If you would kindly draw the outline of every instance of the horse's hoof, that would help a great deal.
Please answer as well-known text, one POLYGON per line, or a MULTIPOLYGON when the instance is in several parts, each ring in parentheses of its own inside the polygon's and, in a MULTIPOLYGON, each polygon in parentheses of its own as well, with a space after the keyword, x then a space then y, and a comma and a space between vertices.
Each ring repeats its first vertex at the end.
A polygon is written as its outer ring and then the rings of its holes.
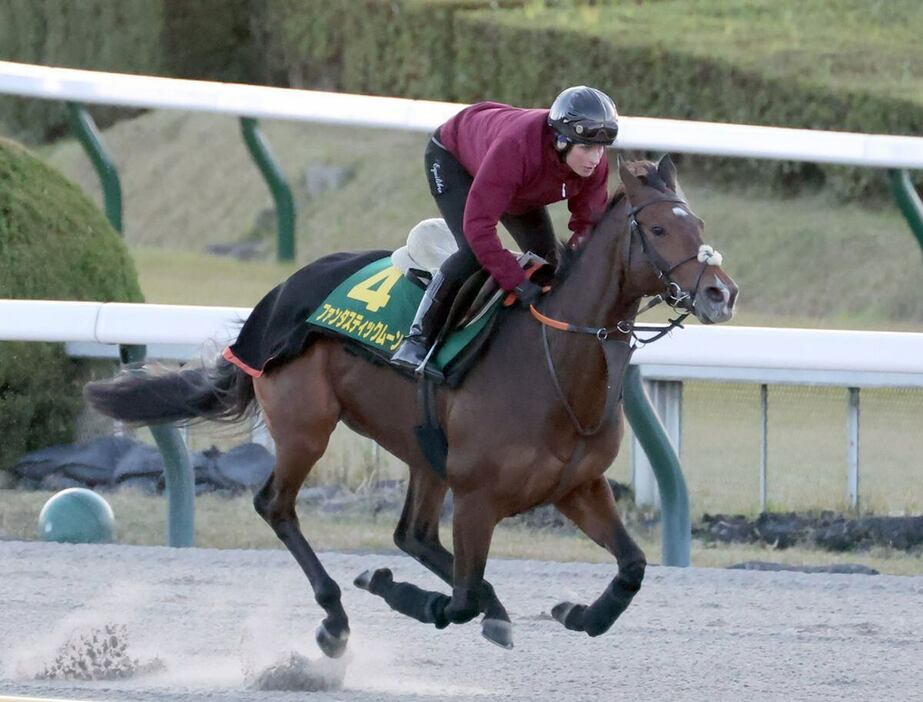
POLYGON ((356 577, 353 582, 356 587, 368 591, 374 571, 370 569, 365 571, 356 577))
POLYGON ((482 622, 482 635, 489 641, 504 649, 509 650, 513 649, 512 632, 512 627, 511 622, 493 618, 485 618, 482 622))
POLYGON ((325 621, 321 621, 316 630, 315 637, 318 645, 321 650, 327 657, 336 659, 342 656, 345 652, 349 636, 349 629, 347 628, 338 636, 331 633, 328 628, 325 621))
POLYGON ((580 624, 581 612, 586 607, 570 602, 561 602, 554 607, 551 613, 553 618, 569 629, 574 630, 581 630, 580 624))
POLYGON ((353 580, 355 586, 371 593, 381 595, 393 581, 393 575, 391 570, 387 568, 383 568, 375 570, 366 570, 353 580))

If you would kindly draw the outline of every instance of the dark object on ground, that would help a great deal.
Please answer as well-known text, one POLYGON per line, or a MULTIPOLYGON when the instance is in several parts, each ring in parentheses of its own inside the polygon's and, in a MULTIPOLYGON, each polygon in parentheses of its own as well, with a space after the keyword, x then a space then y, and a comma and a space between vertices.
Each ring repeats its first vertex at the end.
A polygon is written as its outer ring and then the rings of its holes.
POLYGON ((215 456, 214 463, 217 473, 231 485, 254 489, 261 487, 267 480, 272 471, 274 463, 274 457, 262 444, 248 443, 233 448, 226 453, 215 456))
POLYGON ((206 252, 215 255, 228 257, 243 261, 248 261, 266 258, 269 251, 268 245, 261 241, 246 241, 242 242, 218 243, 206 245, 206 252))
MULTIPOLYGON (((82 445, 63 445, 50 447, 22 456, 13 467, 13 473, 19 477, 17 488, 59 490, 71 487, 84 487, 96 489, 115 489, 130 488, 156 495, 164 491, 164 466, 162 456, 156 447, 125 437, 104 437, 82 445)), ((263 445, 248 443, 236 447, 224 454, 214 447, 203 452, 193 452, 190 457, 195 479, 196 494, 217 491, 239 492, 256 489, 266 481, 273 467, 274 458, 263 445)))
POLYGON ((880 574, 878 570, 859 564, 835 564, 811 566, 782 564, 762 561, 749 561, 727 567, 733 569, 768 571, 785 571, 809 573, 859 574, 870 575, 876 575, 880 574))
POLYGON ((754 521, 742 515, 704 515, 700 524, 693 528, 693 535, 707 541, 729 543, 765 543, 778 548, 787 548, 797 543, 816 546, 831 551, 844 551, 880 545, 907 551, 923 546, 923 516, 897 517, 850 517, 830 512, 815 514, 779 513, 762 513, 754 521))
POLYGON ((21 477, 38 481, 42 481, 52 474, 60 474, 80 484, 92 487, 110 482, 113 470, 123 456, 137 443, 126 437, 103 437, 82 445, 58 445, 39 450, 22 456, 14 466, 14 472, 21 477))

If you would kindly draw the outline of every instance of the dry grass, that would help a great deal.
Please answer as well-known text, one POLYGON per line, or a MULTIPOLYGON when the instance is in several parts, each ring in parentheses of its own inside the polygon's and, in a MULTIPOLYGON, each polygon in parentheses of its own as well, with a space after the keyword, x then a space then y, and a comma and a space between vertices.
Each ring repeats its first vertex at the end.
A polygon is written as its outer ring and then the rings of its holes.
MULTIPOLYGON (((692 514, 759 512, 759 386, 724 383, 686 382, 683 397, 683 443, 680 457, 690 496, 692 514)), ((782 386, 769 386, 769 411, 768 503, 773 511, 831 510, 847 512, 846 411, 846 389, 782 386)), ((915 428, 923 424, 923 390, 865 389, 861 393, 860 511, 896 515, 923 513, 923 492, 920 488, 920 457, 923 453, 923 436, 915 428)), ((407 470, 402 462, 341 425, 334 433, 328 449, 309 476, 307 484, 339 484, 353 489, 370 480, 405 478, 407 470)), ((225 448, 245 440, 239 430, 217 429, 212 425, 202 425, 191 432, 188 443, 197 451, 214 444, 225 448)), ((619 455, 607 473, 612 478, 626 484, 631 482, 630 458, 633 447, 630 427, 619 455)))
MULTIPOLYGON (((750 560, 758 560, 803 565, 839 563, 860 563, 890 574, 903 575, 923 575, 923 556, 882 548, 867 553, 837 554, 805 548, 778 550, 760 546, 709 546, 693 541, 692 564, 701 567, 722 567, 750 560)), ((196 543, 197 547, 254 549, 281 548, 273 533, 253 510, 248 497, 227 498, 214 495, 203 495, 196 499, 196 543)), ((391 535, 397 520, 394 515, 350 517, 322 513, 302 507, 299 515, 304 532, 317 550, 394 552, 391 535)), ((611 556, 584 537, 558 529, 528 529, 522 526, 501 524, 495 533, 491 553, 493 557, 612 563, 611 556)), ((162 545, 166 542, 166 504, 164 499, 123 492, 106 496, 116 515, 116 539, 119 544, 162 545)), ((0 539, 32 540, 36 538, 37 516, 49 493, 2 490, 0 494, 0 539)), ((660 534, 654 531, 631 528, 652 564, 660 561, 660 534)), ((450 528, 444 524, 442 531, 443 542, 451 543, 450 528)))

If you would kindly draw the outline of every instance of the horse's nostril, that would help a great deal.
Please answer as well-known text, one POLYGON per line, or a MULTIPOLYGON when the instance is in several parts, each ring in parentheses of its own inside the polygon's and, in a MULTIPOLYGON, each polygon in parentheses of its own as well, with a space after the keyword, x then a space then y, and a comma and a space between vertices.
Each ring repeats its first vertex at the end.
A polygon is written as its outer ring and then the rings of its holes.
POLYGON ((710 286, 705 289, 706 296, 710 302, 721 303, 725 301, 725 295, 724 291, 719 288, 715 286, 710 286))

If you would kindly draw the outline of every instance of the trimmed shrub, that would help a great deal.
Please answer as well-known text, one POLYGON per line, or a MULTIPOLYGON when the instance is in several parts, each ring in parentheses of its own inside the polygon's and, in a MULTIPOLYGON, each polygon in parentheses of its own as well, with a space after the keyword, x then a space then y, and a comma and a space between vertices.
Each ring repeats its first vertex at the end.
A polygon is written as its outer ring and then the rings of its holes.
MULTIPOLYGON (((262 80, 262 0, 79 0, 0 0, 0 60, 118 72, 148 74, 200 79, 249 82, 262 80)), ((57 137, 68 128, 63 104, 31 98, 0 96, 0 122, 21 139, 39 141, 57 137)), ((93 117, 100 126, 107 126, 117 119, 134 114, 135 110, 96 106, 93 117)))
MULTIPOLYGON (((162 4, 148 0, 79 0, 0 0, 0 59, 28 63, 131 73, 161 73, 160 33, 162 25, 162 4)), ((51 138, 64 132, 67 126, 64 104, 51 101, 0 95, 0 122, 19 138, 31 141, 51 138)), ((93 111, 97 122, 103 127, 127 112, 123 110, 101 107, 93 111)))
MULTIPOLYGON (((616 24, 604 8, 585 14, 529 8, 521 11, 466 13, 455 18, 456 66, 455 85, 460 101, 491 99, 529 106, 547 106, 561 88, 581 82, 606 88, 626 113, 641 116, 857 132, 914 135, 923 134, 923 105, 915 93, 897 98, 860 79, 841 86, 833 79, 819 83, 815 76, 792 75, 778 69, 772 71, 736 62, 733 57, 673 47, 655 32, 632 31, 632 24, 616 24)), ((825 184, 841 200, 884 194, 887 182, 879 170, 784 161, 705 157, 696 157, 695 164, 726 182, 756 182, 782 194, 825 184)), ((702 1, 689 9, 705 14, 702 1)), ((649 12, 644 19, 656 25, 649 12)))
POLYGON ((265 25, 269 40, 267 60, 271 74, 283 77, 288 86, 450 101, 456 99, 455 21, 462 14, 477 9, 520 7, 523 0, 288 0, 271 0, 266 7, 265 25))
MULTIPOLYGON (((0 298, 119 301, 139 301, 143 300, 133 264, 123 243, 96 206, 74 185, 19 145, 0 138, 0 298)), ((0 418, 3 440, 0 444, 0 469, 8 468, 20 454, 49 445, 73 441, 74 419, 82 406, 81 389, 89 365, 68 359, 61 344, 16 343, 0 342, 0 418)))
POLYGON ((164 72, 173 77, 234 82, 265 82, 260 56, 262 47, 261 30, 261 13, 264 4, 262 0, 162 0, 164 17, 162 41, 164 72))
MULTIPOLYGON (((293 86, 464 102, 492 99, 524 106, 547 106, 561 88, 582 82, 608 89, 626 113, 633 115, 832 130, 916 135, 923 132, 923 105, 911 90, 905 98, 892 86, 885 90, 872 82, 875 67, 803 74, 780 61, 781 66, 766 67, 746 58, 747 52, 723 52, 720 41, 710 54, 694 41, 696 32, 730 20, 758 23, 767 21, 765 13, 781 13, 761 0, 726 5, 705 0, 694 3, 663 2, 654 7, 628 2, 517 2, 497 3, 456 0, 273 0, 267 7, 266 26, 270 41, 269 61, 273 72, 293 86), (663 23, 675 21, 677 12, 688 19, 690 37, 683 46, 674 47, 663 23)), ((792 162, 687 156, 687 160, 725 182, 752 182, 782 194, 826 184, 842 200, 884 194, 887 184, 879 170, 792 162)), ((849 12, 856 10, 850 0, 840 0, 832 11, 843 16, 831 31, 836 36, 851 36, 849 12)), ((811 46, 800 53, 830 61, 822 49, 811 46)), ((884 65, 901 64, 901 55, 881 58, 884 65)), ((892 19, 879 18, 885 35, 892 19)))

